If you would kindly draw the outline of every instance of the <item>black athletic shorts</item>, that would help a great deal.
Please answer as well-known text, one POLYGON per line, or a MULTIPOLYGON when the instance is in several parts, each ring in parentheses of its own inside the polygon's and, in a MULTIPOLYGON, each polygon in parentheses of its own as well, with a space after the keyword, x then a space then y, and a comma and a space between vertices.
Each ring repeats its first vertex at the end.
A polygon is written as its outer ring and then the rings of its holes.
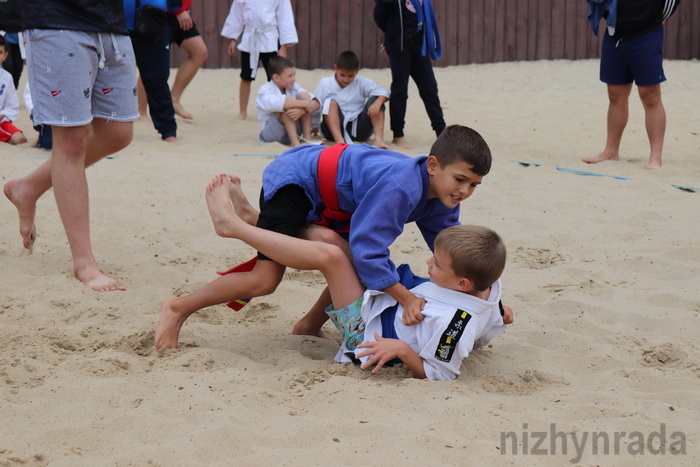
MULTIPOLYGON (((258 227, 293 237, 298 237, 301 229, 305 227, 307 217, 312 208, 312 204, 301 187, 297 185, 286 185, 278 190, 270 200, 264 201, 264 193, 262 189, 259 203, 260 209, 260 213, 257 224, 258 227)), ((258 251, 258 258, 264 260, 271 260, 267 257, 258 251)))
POLYGON ((198 36, 200 35, 193 20, 193 26, 189 30, 185 31, 181 29, 178 21, 176 15, 170 13, 167 15, 170 32, 170 43, 175 43, 179 46, 181 46, 182 42, 187 39, 198 36))

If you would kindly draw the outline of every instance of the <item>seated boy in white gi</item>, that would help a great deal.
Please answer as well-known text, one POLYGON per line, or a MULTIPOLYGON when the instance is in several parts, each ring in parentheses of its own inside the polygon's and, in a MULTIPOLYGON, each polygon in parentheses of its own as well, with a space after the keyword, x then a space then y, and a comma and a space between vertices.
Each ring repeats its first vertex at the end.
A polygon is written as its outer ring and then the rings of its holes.
POLYGON ((300 132, 305 142, 311 142, 312 115, 320 106, 318 100, 310 93, 296 83, 296 70, 293 63, 286 58, 278 56, 270 58, 268 69, 272 79, 260 87, 256 101, 256 108, 261 130, 258 136, 258 142, 277 142, 295 147, 301 145, 299 137, 300 132))
POLYGON ((367 141, 374 132, 375 138, 375 146, 387 149, 384 139, 385 104, 389 99, 389 91, 372 80, 358 75, 360 68, 359 58, 353 51, 344 51, 338 57, 334 66, 334 76, 322 78, 314 93, 322 106, 322 119, 320 127, 324 137, 337 143, 345 143, 350 144, 354 141, 367 141))
POLYGON ((500 306, 501 290, 500 276, 505 266, 506 248, 497 233, 483 227, 459 225, 446 228, 436 238, 434 256, 427 260, 430 281, 418 280, 407 270, 405 274, 413 284, 422 282, 410 291, 426 300, 422 320, 413 326, 405 325, 402 319, 403 311, 394 299, 385 292, 363 289, 351 261, 339 246, 292 237, 249 225, 236 214, 230 198, 230 179, 228 175, 216 175, 207 186, 206 200, 216 233, 223 237, 241 239, 278 263, 301 270, 320 270, 328 283, 334 309, 327 310, 344 340, 336 360, 344 360, 345 352, 354 352, 354 356, 362 361, 362 369, 374 365, 373 374, 396 358, 408 367, 416 378, 440 380, 454 379, 459 375, 461 363, 471 350, 486 344, 512 322, 512 310, 500 306))

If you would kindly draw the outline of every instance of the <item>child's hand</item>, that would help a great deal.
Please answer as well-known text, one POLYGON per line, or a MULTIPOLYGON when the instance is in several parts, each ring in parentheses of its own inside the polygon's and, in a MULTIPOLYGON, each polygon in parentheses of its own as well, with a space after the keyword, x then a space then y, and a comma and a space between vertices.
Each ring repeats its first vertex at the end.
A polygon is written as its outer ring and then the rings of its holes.
POLYGON ((376 341, 372 342, 364 342, 358 345, 358 348, 368 349, 356 355, 357 359, 367 356, 372 356, 366 362, 361 365, 361 369, 365 369, 376 364, 375 368, 372 371, 373 375, 379 372, 385 363, 399 356, 407 345, 405 342, 397 339, 383 338, 375 332, 374 337, 376 341))
POLYGON ((292 108, 294 109, 289 109, 285 111, 285 114, 290 120, 295 121, 299 120, 303 116, 308 112, 304 109, 300 108, 292 108))
POLYGON ((367 113, 370 118, 372 118, 378 115, 380 111, 382 103, 376 102, 375 103, 371 105, 368 109, 367 113))
POLYGON ((512 308, 504 305, 503 307, 504 309, 503 320, 504 324, 512 324, 514 321, 514 314, 512 308))
POLYGON ((404 309, 402 317, 403 321, 405 325, 409 326, 417 324, 425 318, 421 312, 425 305, 426 301, 417 297, 413 296, 411 300, 404 305, 404 309))
POLYGON ((178 21, 180 28, 184 31, 186 31, 190 30, 193 26, 193 22, 191 17, 188 11, 184 11, 179 14, 176 17, 178 21))
POLYGON ((236 39, 232 39, 230 42, 228 49, 228 52, 230 56, 234 56, 236 53, 236 46, 237 42, 236 39))
POLYGON ((381 54, 385 54, 387 53, 386 50, 385 46, 382 44, 381 46, 380 44, 379 53, 381 54))

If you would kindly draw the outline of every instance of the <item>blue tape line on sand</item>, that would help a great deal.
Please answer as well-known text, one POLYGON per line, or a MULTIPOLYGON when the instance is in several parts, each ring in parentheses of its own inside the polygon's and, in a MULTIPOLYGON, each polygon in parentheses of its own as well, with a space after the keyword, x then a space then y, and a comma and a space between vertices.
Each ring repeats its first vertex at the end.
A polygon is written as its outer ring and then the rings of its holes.
POLYGON ((521 161, 511 160, 511 162, 514 162, 526 167, 532 166, 539 167, 542 165, 538 163, 533 163, 521 161))
POLYGON ((573 169, 569 169, 557 166, 556 169, 561 171, 565 171, 569 172, 583 175, 587 175, 603 177, 608 177, 620 180, 632 180, 631 178, 609 175, 592 172, 584 171, 573 169))
POLYGON ((700 188, 691 187, 679 185, 672 184, 671 186, 672 186, 681 190, 689 192, 695 192, 700 191, 700 188))

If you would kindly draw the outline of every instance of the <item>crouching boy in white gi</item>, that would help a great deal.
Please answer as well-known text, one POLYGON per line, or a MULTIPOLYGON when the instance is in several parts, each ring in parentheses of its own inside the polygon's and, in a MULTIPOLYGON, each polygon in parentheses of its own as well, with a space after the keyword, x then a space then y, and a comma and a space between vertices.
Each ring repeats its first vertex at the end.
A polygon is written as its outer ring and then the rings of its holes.
POLYGON ((339 246, 291 237, 249 225, 236 214, 230 199, 230 180, 228 175, 216 175, 207 187, 206 198, 216 233, 223 237, 241 239, 274 261, 289 267, 304 270, 321 270, 328 283, 334 309, 327 311, 338 328, 344 340, 336 360, 349 360, 347 354, 362 361, 362 369, 374 366, 373 374, 396 358, 408 367, 416 378, 440 380, 455 379, 459 374, 462 360, 475 348, 485 345, 513 321, 512 309, 501 306, 501 283, 499 278, 505 266, 506 249, 500 237, 493 231, 484 227, 459 225, 446 228, 436 237, 434 255, 427 259, 430 281, 417 279, 407 268, 402 269, 410 285, 419 284, 411 289, 412 293, 426 300, 422 321, 412 326, 404 324, 403 310, 389 294, 380 291, 364 290, 351 261, 339 246))

